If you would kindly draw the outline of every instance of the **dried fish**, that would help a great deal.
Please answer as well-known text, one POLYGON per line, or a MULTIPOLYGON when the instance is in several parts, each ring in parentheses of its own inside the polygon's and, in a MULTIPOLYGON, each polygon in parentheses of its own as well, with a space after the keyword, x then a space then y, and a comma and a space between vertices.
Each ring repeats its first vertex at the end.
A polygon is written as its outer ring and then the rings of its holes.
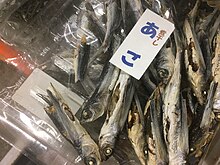
POLYGON ((127 0, 127 1, 129 5, 133 11, 136 21, 140 18, 143 13, 143 9, 141 0, 127 0))
MULTIPOLYGON (((90 58, 89 65, 91 65, 96 61, 97 61, 103 65, 104 65, 110 60, 112 53, 107 52, 109 51, 105 52, 104 51, 102 47, 98 49, 94 55, 90 58)), ((115 53, 116 51, 119 47, 122 42, 122 40, 123 40, 121 35, 115 35, 117 34, 113 35, 114 40, 113 40, 111 48, 112 49, 111 52, 115 53)))
POLYGON ((106 28, 106 32, 104 40, 102 44, 102 47, 105 53, 107 51, 111 43, 111 38, 113 33, 119 26, 121 21, 121 17, 119 9, 119 5, 117 0, 110 0, 106 3, 107 7, 107 19, 106 28))
POLYGON ((152 165, 156 165, 157 164, 156 161, 156 155, 155 148, 155 144, 154 140, 150 137, 148 137, 147 141, 149 150, 148 148, 148 157, 147 164, 152 165))
POLYGON ((157 63, 157 59, 155 58, 148 68, 145 72, 141 79, 144 83, 144 84, 147 89, 149 93, 149 97, 151 95, 156 88, 157 86, 161 81, 161 79, 159 75, 158 74, 157 67, 158 67, 157 63))
POLYGON ((211 70, 212 64, 211 66, 212 54, 213 53, 212 51, 211 44, 213 40, 214 35, 215 35, 220 23, 220 10, 219 12, 216 8, 213 12, 203 19, 201 24, 198 27, 199 29, 197 34, 202 52, 203 53, 206 66, 205 75, 205 82, 209 82, 211 79, 211 70))
POLYGON ((158 14, 161 14, 160 10, 161 6, 160 2, 155 0, 152 0, 151 5, 152 10, 158 14))
POLYGON ((101 83, 94 92, 89 99, 89 100, 84 103, 78 111, 77 114, 77 116, 79 116, 81 122, 89 122, 93 121, 97 119, 105 113, 107 109, 107 106, 111 97, 112 92, 119 75, 120 71, 118 71, 120 70, 112 65, 108 68, 108 71, 105 76, 101 83))
MULTIPOLYGON (((215 47, 214 54, 215 54, 212 60, 212 74, 214 81, 218 83, 219 84, 220 82, 220 74, 219 76, 220 67, 219 63, 220 59, 220 44, 217 43, 220 43, 220 30, 218 30, 218 32, 216 36, 215 43, 215 47)), ((214 101, 213 105, 214 111, 219 112, 220 108, 219 99, 220 93, 220 89, 219 85, 218 86, 215 93, 214 97, 214 101)))
POLYGON ((212 121, 211 118, 212 120, 212 114, 211 114, 212 112, 214 97, 216 89, 217 89, 218 83, 214 82, 213 81, 210 85, 210 89, 208 93, 206 106, 205 107, 202 120, 200 126, 200 128, 207 128, 205 129, 209 128, 212 121))
POLYGON ((42 95, 40 95, 48 104, 49 105, 45 109, 48 115, 61 133, 68 141, 70 141, 77 150, 82 158, 84 159, 84 163, 87 165, 95 164, 93 165, 99 165, 101 161, 101 159, 98 146, 90 136, 86 130, 82 126, 77 119, 73 114, 70 108, 65 102, 62 98, 62 97, 54 87, 52 85, 52 91, 48 89, 47 92, 49 98, 46 97, 42 95))
POLYGON ((86 0, 85 5, 78 14, 77 25, 77 37, 82 36, 76 44, 77 46, 74 52, 74 64, 75 82, 83 87, 87 93, 87 99, 80 108, 76 115, 80 121, 73 115, 69 107, 54 88, 55 94, 47 89, 49 97, 41 96, 48 104, 46 111, 60 132, 69 142, 73 144, 84 159, 86 164, 97 164, 108 159, 112 154, 122 163, 129 164, 189 164, 196 164, 204 152, 204 149, 210 141, 214 133, 215 126, 219 124, 216 117, 220 111, 220 87, 216 85, 220 83, 220 51, 219 47, 220 39, 219 34, 220 12, 217 8, 213 8, 207 5, 218 7, 219 2, 207 0, 208 4, 200 0, 179 2, 175 0, 103 0, 98 1, 86 0), (175 28, 174 34, 167 41, 142 77, 140 81, 136 81, 123 71, 109 63, 109 59, 116 51, 132 28, 141 16, 147 7, 174 24, 175 28), (88 130, 93 129, 90 133, 93 138, 98 141, 98 146, 79 122, 81 122, 88 130), (101 2, 101 13, 99 17, 96 6, 97 2, 101 2), (125 141, 121 150, 121 145, 114 148, 118 138, 120 143, 125 141), (132 146, 136 154, 131 153, 126 154, 132 146), (87 43, 90 39, 90 34, 95 42, 87 43), (101 17, 106 17, 106 21, 102 21, 101 17), (116 149, 117 153, 113 154, 116 149))
POLYGON ((144 82, 145 86, 149 92, 151 94, 156 88, 156 84, 151 80, 149 71, 146 71, 142 77, 142 81, 144 82))
POLYGON ((127 74, 125 72, 121 71, 117 81, 113 90, 113 91, 109 105, 108 104, 107 115, 105 121, 101 129, 99 137, 99 144, 101 152, 102 160, 106 160, 112 155, 116 139, 118 135, 123 128, 127 118, 128 113, 133 96, 134 90, 131 77, 127 74))
POLYGON ((82 36, 81 41, 80 39, 80 43, 78 43, 77 47, 74 51, 74 58, 73 56, 74 64, 75 80, 75 82, 80 81, 82 81, 84 77, 86 71, 89 58, 90 50, 90 45, 87 44, 86 36, 82 36))
POLYGON ((145 129, 144 117, 142 109, 137 94, 135 94, 134 97, 133 101, 131 105, 131 109, 129 110, 128 119, 128 136, 137 155, 142 165, 144 165, 146 164, 148 149, 146 138, 145 129))
POLYGON ((193 102, 191 89, 189 88, 187 92, 187 99, 186 100, 188 104, 187 104, 189 107, 192 113, 195 114, 196 112, 196 107, 193 102))
POLYGON ((186 19, 184 23, 184 30, 187 40, 187 49, 185 57, 185 66, 187 71, 188 79, 195 94, 200 104, 204 104, 204 98, 203 91, 205 87, 205 70, 206 68, 202 52, 195 33, 193 25, 190 21, 189 19, 186 19))
POLYGON ((104 40, 105 35, 106 31, 106 30, 102 23, 97 17, 93 8, 90 2, 87 1, 85 4, 86 9, 87 9, 86 13, 85 13, 88 19, 88 27, 95 36, 99 39, 99 40, 101 44, 104 40))
POLYGON ((168 158, 167 148, 163 134, 163 126, 160 126, 160 123, 162 123, 162 102, 162 98, 161 91, 159 90, 163 90, 161 86, 157 87, 149 100, 150 104, 150 113, 152 122, 151 123, 153 138, 155 142, 155 144, 156 160, 157 164, 168 164, 169 159, 168 158))
POLYGON ((181 58, 183 54, 183 48, 181 47, 181 43, 180 36, 176 30, 174 33, 176 44, 176 56, 175 63, 174 72, 164 91, 164 102, 163 109, 164 113, 163 117, 164 135, 165 140, 167 145, 169 158, 169 164, 182 164, 186 163, 186 158, 187 152, 185 148, 187 148, 185 142, 183 146, 181 144, 182 137, 182 133, 187 133, 181 131, 188 131, 187 128, 187 123, 186 119, 185 121, 181 120, 182 119, 182 115, 187 113, 182 113, 183 109, 185 112, 186 110, 181 108, 180 99, 180 95, 181 73, 180 75, 181 67, 181 58), (184 127, 181 126, 183 125, 184 127))
MULTIPOLYGON (((195 144, 191 146, 190 150, 193 152, 189 154, 189 159, 192 155, 194 158, 195 159, 201 157, 203 153, 203 149, 211 140, 213 136, 213 132, 209 132, 205 131, 195 143, 195 144)), ((198 164, 198 160, 195 160, 191 162, 189 160, 189 162, 193 164, 198 164)))
POLYGON ((126 21, 127 23, 126 18, 126 10, 127 4, 127 0, 120 0, 121 2, 121 8, 122 16, 122 20, 124 25, 124 29, 126 29, 126 21))
POLYGON ((200 0, 196 0, 196 2, 193 8, 188 14, 188 19, 190 19, 190 22, 194 25, 195 25, 196 15, 197 17, 199 6, 201 5, 201 1, 200 0))
POLYGON ((210 44, 213 39, 214 35, 215 35, 217 30, 219 26, 220 12, 219 10, 215 9, 214 11, 207 16, 201 20, 201 24, 200 22, 196 27, 196 30, 198 33, 199 42, 202 42, 202 37, 203 35, 207 35, 208 40, 210 41, 209 45, 211 46, 210 44), (205 34, 208 33, 209 33, 209 35, 205 34))

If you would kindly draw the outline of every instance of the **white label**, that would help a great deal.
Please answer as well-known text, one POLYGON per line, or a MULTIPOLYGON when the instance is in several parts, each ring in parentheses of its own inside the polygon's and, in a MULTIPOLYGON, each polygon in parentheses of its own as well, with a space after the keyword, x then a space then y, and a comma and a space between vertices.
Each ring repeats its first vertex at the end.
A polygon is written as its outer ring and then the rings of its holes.
POLYGON ((110 60, 111 63, 135 78, 139 80, 142 76, 159 51, 162 47, 173 31, 175 25, 170 22, 151 11, 147 9, 135 25, 129 34, 118 49, 110 60))
POLYGON ((50 84, 51 82, 54 86, 60 93, 64 99, 73 111, 74 115, 80 107, 84 101, 83 99, 76 94, 70 91, 64 86, 54 79, 39 69, 37 67, 27 79, 15 93, 12 97, 12 99, 34 114, 43 120, 47 121, 51 123, 51 122, 46 114, 43 107, 47 106, 43 100, 39 97, 38 98, 37 93, 47 95, 46 90, 47 89, 51 86, 50 84))

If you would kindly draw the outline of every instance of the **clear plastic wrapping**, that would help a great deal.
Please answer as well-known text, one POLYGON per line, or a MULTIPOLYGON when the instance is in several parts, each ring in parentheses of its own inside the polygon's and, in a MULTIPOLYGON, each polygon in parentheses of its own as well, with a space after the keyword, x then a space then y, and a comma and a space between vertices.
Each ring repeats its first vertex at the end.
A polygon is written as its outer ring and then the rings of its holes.
MULTIPOLYGON (((71 98, 69 93, 72 89, 78 97, 78 103, 75 97, 73 98, 77 104, 72 105, 77 107, 91 94, 84 90, 81 84, 73 84, 71 79, 73 70, 72 60, 73 52, 76 47, 76 42, 82 36, 76 36, 85 34, 90 37, 89 44, 95 44, 96 38, 89 33, 86 29, 81 29, 76 25, 77 19, 77 14, 79 14, 81 1, 63 0, 21 1, 13 1, 7 0, 0 3, 0 27, 1 31, 0 50, 1 83, 0 88, 0 108, 1 112, 0 119, 1 125, 0 137, 7 142, 16 148, 32 160, 38 164, 83 164, 78 154, 71 144, 65 140, 47 116, 42 108, 44 105, 40 102, 36 96, 36 92, 46 92, 41 89, 45 84, 43 77, 38 77, 38 83, 42 86, 38 86, 34 79, 30 80, 29 88, 23 84, 31 74, 37 68, 44 70, 44 72, 52 77, 47 81, 51 83, 56 81, 61 83, 62 88, 67 87, 64 92, 67 93, 66 97, 71 98), (25 98, 31 97, 28 106, 24 104, 18 104, 15 100, 20 97, 25 102, 25 98), (22 85, 24 85, 23 91, 19 92, 14 99, 12 97, 22 85), (35 107, 34 104, 41 105, 35 107)), ((93 4, 102 5, 97 0, 93 4)))
MULTIPOLYGON (((47 95, 46 89, 52 84, 57 88, 73 111, 73 114, 81 113, 81 107, 86 102, 92 101, 91 96, 98 90, 102 87, 101 81, 113 81, 105 77, 107 71, 103 73, 103 70, 111 70, 111 66, 105 64, 134 25, 135 18, 131 17, 130 12, 139 13, 129 5, 127 16, 132 20, 126 23, 130 26, 119 29, 115 28, 114 41, 112 45, 108 45, 112 51, 101 52, 104 57, 96 59, 100 46, 109 49, 103 46, 101 42, 105 39, 102 33, 107 25, 106 19, 106 2, 101 0, 92 0, 88 1, 78 0, 4 0, 0 2, 0 113, 0 137, 38 164, 53 164, 57 165, 66 164, 83 164, 82 158, 70 142, 64 138, 50 119, 44 110, 46 104, 37 94, 47 95), (86 42, 90 47, 90 59, 87 71, 84 76, 83 81, 76 82, 76 69, 74 63, 74 53, 79 47, 79 43, 83 43, 84 36, 86 38, 86 42), (96 18, 89 16, 87 11, 89 7, 84 4, 89 1, 93 8, 96 18), (91 25, 89 18, 98 20, 95 25, 91 25)), ((102 164, 140 164, 127 134, 128 123, 117 137, 117 141, 114 150, 113 156, 102 164)), ((176 8, 186 4, 183 1, 179 2, 173 0, 168 9, 162 5, 167 4, 167 1, 147 1, 141 0, 144 9, 149 8, 160 15, 164 14, 166 19, 174 23, 178 20, 173 19, 171 10, 174 10, 172 3, 175 2, 176 8), (168 13, 168 17, 164 12, 168 13)), ((98 120, 82 124, 97 143, 100 130, 107 114, 102 114, 98 120)), ((140 106, 144 107, 143 103, 150 96, 144 96, 146 90, 151 91, 154 87, 154 85, 143 88, 142 83, 153 83, 149 81, 153 74, 148 77, 143 76, 143 81, 134 81, 139 87, 138 93, 141 98, 140 106)), ((155 144, 151 132, 148 138, 149 146, 149 154, 154 155, 155 144)), ((214 112, 219 114, 218 98, 214 103, 215 108, 214 112)), ((152 72, 153 65, 157 62, 155 60, 146 72, 152 72)), ((123 12, 123 0, 121 0, 119 10, 123 12)), ((118 18, 123 27, 123 14, 118 18)), ((188 13, 188 9, 184 9, 183 13, 177 14, 181 17, 184 13, 188 13)), ((162 77, 165 70, 162 65, 160 72, 162 77)), ((171 41, 169 47, 173 44, 174 36, 171 36, 171 41)), ((206 162, 205 156, 200 163, 206 162)), ((148 121, 147 123, 149 128, 152 123, 148 121)), ((212 129, 216 129, 217 121, 212 129)), ((154 84, 159 85, 156 79, 154 84)), ((163 78, 157 77, 159 81, 163 78)), ((173 72, 173 70, 168 70, 168 72, 173 72)), ((192 96, 194 101, 196 96, 192 96)), ((219 90, 216 95, 219 96, 219 90)), ((147 116, 147 120, 151 117, 147 116)), ((198 103, 194 105, 197 107, 198 103)))
POLYGON ((10 144, 15 147, 32 160, 37 163, 44 164, 50 164, 52 160, 53 164, 71 164, 77 156, 77 155, 72 146, 63 140, 62 136, 53 128, 49 125, 40 119, 30 114, 25 113, 20 110, 13 107, 9 105, 5 101, 1 100, 1 115, 0 119, 1 123, 1 137, 10 144))

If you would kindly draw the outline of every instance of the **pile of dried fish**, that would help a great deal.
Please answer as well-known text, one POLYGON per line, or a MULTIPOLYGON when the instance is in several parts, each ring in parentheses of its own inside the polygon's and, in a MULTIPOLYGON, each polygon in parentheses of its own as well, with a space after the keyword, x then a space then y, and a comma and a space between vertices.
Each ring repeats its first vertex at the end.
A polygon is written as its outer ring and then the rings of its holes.
MULTIPOLYGON (((212 6, 220 6, 220 1, 211 1, 205 2, 200 0, 194 1, 146 0, 111 0, 100 2, 103 6, 103 15, 97 15, 98 11, 92 1, 87 0, 78 14, 77 24, 79 28, 86 27, 97 38, 96 51, 91 51, 93 46, 86 42, 89 37, 84 34, 80 37, 74 52, 74 64, 75 82, 81 83, 90 96, 81 107, 75 117, 68 106, 55 88, 47 91, 48 96, 39 95, 49 104, 45 110, 63 136, 76 147, 80 155, 88 165, 99 164, 107 159, 116 152, 115 145, 121 133, 125 134, 139 159, 135 164, 197 164, 204 153, 214 134, 215 129, 218 124, 220 109, 219 102, 220 88, 218 84, 220 80, 219 64, 220 52, 220 11, 212 6), (147 7, 175 24, 175 30, 139 82, 108 62, 111 57, 147 7), (91 137, 88 128, 82 125, 88 123, 92 124, 99 120, 100 128, 96 136, 91 137)), ((115 156, 119 163, 131 164, 128 156, 127 162, 122 162, 115 156)))

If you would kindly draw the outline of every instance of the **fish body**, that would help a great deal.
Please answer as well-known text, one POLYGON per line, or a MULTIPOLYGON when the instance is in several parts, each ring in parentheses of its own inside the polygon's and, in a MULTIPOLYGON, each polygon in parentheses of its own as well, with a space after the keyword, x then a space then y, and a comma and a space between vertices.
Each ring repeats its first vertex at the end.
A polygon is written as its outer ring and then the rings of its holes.
POLYGON ((219 83, 220 85, 220 62, 219 64, 220 58, 220 43, 219 45, 220 41, 220 29, 218 29, 218 32, 215 39, 215 43, 214 46, 215 44, 214 56, 212 60, 212 72, 213 80, 218 83, 218 85, 215 93, 214 96, 213 108, 215 112, 219 113, 220 111, 220 99, 219 101, 220 93, 220 88, 219 83))
POLYGON ((218 84, 219 83, 217 83, 213 81, 214 82, 211 82, 209 91, 208 92, 207 100, 204 111, 202 120, 200 124, 200 128, 204 128, 209 129, 207 128, 211 127, 212 119, 212 117, 214 97, 218 84))
POLYGON ((145 85, 145 86, 150 94, 156 89, 156 84, 152 81, 150 77, 150 73, 149 70, 147 70, 142 77, 143 78, 141 78, 145 85))
MULTIPOLYGON (((202 23, 197 23, 198 29, 199 27, 197 34, 201 49, 204 56, 205 64, 206 64, 205 77, 206 84, 211 81, 212 77, 211 76, 212 65, 211 64, 213 51, 212 46, 212 42, 217 30, 218 30, 220 22, 220 10, 219 12, 216 8, 215 10, 207 16, 200 22, 202 23)), ((208 87, 207 88, 208 90, 208 87)))
POLYGON ((144 118, 143 114, 138 97, 135 94, 135 98, 133 100, 131 107, 129 111, 128 118, 128 137, 131 142, 136 154, 138 157, 142 165, 146 165, 147 156, 148 150, 145 131, 146 131, 145 128, 144 118))
POLYGON ((126 23, 126 8, 127 0, 120 0, 121 2, 121 8, 122 16, 122 20, 124 25, 124 29, 125 29, 126 23))
POLYGON ((107 51, 111 43, 112 35, 115 30, 119 27, 121 20, 121 16, 118 3, 118 0, 110 0, 106 2, 107 7, 106 11, 107 9, 107 15, 106 32, 104 40, 102 44, 102 47, 101 47, 104 51, 105 52, 107 51))
POLYGON ((65 102, 60 96, 61 96, 55 89, 53 86, 53 92, 49 89, 47 90, 48 98, 44 97, 42 97, 48 104, 48 105, 45 109, 46 112, 60 132, 69 142, 71 142, 76 149, 84 160, 85 165, 99 165, 101 161, 101 159, 98 146, 85 129, 80 123, 74 115, 69 107, 65 102))
POLYGON ((87 68, 88 63, 89 61, 90 49, 90 45, 88 45, 86 40, 86 36, 82 36, 81 40, 80 41, 77 46, 77 47, 74 51, 74 55, 73 59, 74 63, 75 81, 75 82, 82 81, 84 78, 87 68))
POLYGON ((162 102, 161 93, 163 90, 163 86, 158 86, 160 87, 157 87, 149 100, 150 108, 151 123, 153 138, 155 142, 155 144, 156 160, 157 164, 168 164, 168 157, 167 148, 163 134, 163 126, 159 124, 162 123, 162 102))
POLYGON ((202 52, 199 44, 192 24, 191 24, 189 19, 186 19, 184 23, 184 31, 186 36, 187 42, 187 48, 185 56, 185 66, 187 71, 188 79, 190 83, 194 93, 198 100, 200 104, 204 104, 204 100, 203 91, 205 87, 205 70, 206 68, 202 52))
POLYGON ((85 13, 88 19, 88 27, 91 31, 96 37, 100 42, 101 44, 104 40, 105 34, 106 33, 106 29, 96 15, 94 10, 90 2, 86 2, 85 5, 86 9, 87 9, 86 13, 85 13))
MULTIPOLYGON (((184 145, 188 144, 184 142, 183 146, 179 145, 182 144, 182 137, 181 133, 187 133, 181 131, 188 131, 188 126, 186 129, 185 126, 187 126, 187 120, 183 121, 181 120, 183 116, 183 111, 180 100, 180 96, 181 74, 181 61, 183 53, 183 49, 180 45, 180 37, 177 31, 174 32, 174 33, 176 44, 177 49, 176 50, 175 68, 172 76, 170 80, 165 88, 163 96, 164 105, 163 106, 163 113, 164 111, 163 117, 164 135, 165 141, 167 145, 169 158, 169 164, 174 165, 180 164, 184 164, 186 163, 186 159, 187 151, 184 149, 188 147, 184 145), (182 125, 184 125, 183 129, 182 125)), ((185 114, 186 109, 184 109, 185 114)))
POLYGON ((143 13, 143 8, 141 0, 127 0, 127 1, 129 5, 133 11, 136 21, 138 21, 138 20, 141 16, 143 13))
POLYGON ((133 86, 131 81, 131 77, 127 74, 125 72, 121 71, 117 81, 114 87, 110 102, 108 106, 106 119, 101 129, 99 137, 99 144, 101 152, 101 157, 102 155, 103 160, 106 160, 112 155, 116 139, 118 135, 123 128, 126 121, 131 102, 133 97, 134 91, 133 86))

